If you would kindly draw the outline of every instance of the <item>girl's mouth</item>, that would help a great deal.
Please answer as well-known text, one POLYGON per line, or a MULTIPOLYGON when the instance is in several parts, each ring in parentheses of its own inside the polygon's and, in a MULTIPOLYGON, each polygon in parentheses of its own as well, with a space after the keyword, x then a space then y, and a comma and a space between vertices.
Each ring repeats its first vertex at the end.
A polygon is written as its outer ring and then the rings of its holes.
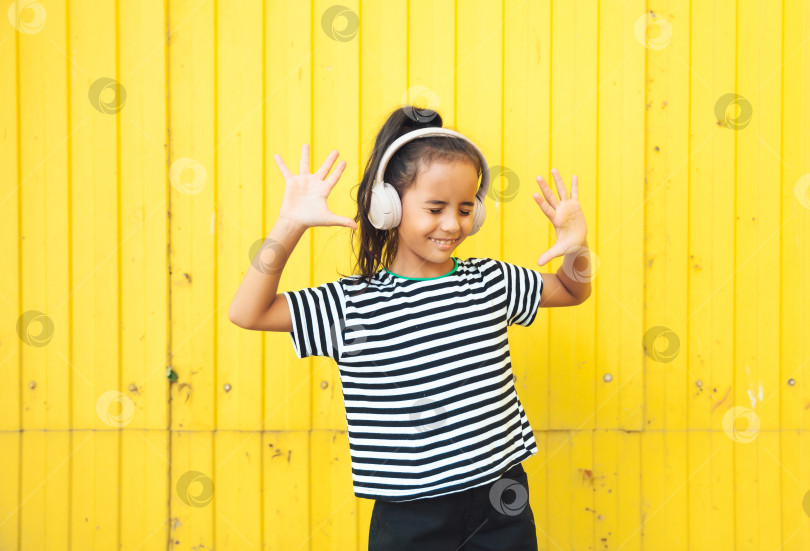
POLYGON ((458 240, 458 238, 453 240, 438 240, 431 238, 427 238, 431 241, 441 250, 447 250, 451 249, 458 240))

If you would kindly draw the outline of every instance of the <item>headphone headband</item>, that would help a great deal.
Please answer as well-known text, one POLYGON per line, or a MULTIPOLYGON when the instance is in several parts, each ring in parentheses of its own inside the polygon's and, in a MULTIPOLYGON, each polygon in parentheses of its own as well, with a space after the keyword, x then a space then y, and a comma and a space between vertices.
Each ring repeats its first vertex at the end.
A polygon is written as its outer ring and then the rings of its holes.
POLYGON ((487 162, 482 152, 475 143, 459 132, 445 128, 439 127, 428 127, 414 130, 402 135, 393 142, 386 151, 382 158, 374 181, 373 188, 383 185, 383 177, 389 161, 396 151, 406 143, 415 139, 423 137, 438 136, 454 137, 463 139, 472 145, 475 149, 481 163, 482 172, 480 185, 476 195, 483 201, 487 193, 489 182, 489 171, 487 162))

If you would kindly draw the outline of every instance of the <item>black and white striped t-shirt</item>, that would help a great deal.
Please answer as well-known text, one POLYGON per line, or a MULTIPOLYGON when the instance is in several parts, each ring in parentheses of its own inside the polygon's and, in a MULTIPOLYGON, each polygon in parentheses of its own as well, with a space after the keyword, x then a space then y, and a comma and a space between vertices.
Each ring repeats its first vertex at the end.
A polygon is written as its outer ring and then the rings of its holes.
POLYGON ((541 273, 523 267, 488 258, 469 258, 463 262, 454 257, 454 270, 436 278, 406 278, 382 269, 375 273, 369 287, 357 275, 297 291, 285 292, 294 329, 290 334, 297 357, 326 356, 337 361, 343 390, 355 496, 386 501, 404 501, 453 493, 496 481, 510 468, 537 453, 536 441, 514 386, 506 328, 509 324, 532 325, 538 310, 542 288, 541 273))

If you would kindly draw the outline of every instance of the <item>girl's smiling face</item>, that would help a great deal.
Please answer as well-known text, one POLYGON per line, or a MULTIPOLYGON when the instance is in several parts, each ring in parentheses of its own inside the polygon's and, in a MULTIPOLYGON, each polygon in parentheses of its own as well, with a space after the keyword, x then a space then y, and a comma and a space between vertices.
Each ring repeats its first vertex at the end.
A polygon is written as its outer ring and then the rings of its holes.
POLYGON ((413 186, 405 192, 402 198, 402 219, 397 229, 398 237, 397 254, 390 267, 391 272, 405 277, 426 278, 442 276, 453 269, 452 253, 472 229, 473 212, 478 184, 478 174, 475 165, 466 160, 450 161, 435 160, 428 169, 419 173, 413 186), (433 240, 451 240, 448 247, 433 240))

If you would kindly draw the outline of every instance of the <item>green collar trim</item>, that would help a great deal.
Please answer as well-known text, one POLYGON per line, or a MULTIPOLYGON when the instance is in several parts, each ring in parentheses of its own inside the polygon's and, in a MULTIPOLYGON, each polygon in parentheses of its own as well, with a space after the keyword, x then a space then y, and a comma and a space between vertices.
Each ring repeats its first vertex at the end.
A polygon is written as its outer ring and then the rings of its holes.
POLYGON ((452 257, 454 262, 454 266, 451 271, 443 275, 435 277, 429 278, 415 278, 403 276, 394 273, 384 268, 383 269, 387 272, 392 275, 403 279, 412 280, 417 280, 421 281, 426 280, 432 280, 442 278, 450 275, 456 272, 458 265, 458 261, 456 257, 452 257))

